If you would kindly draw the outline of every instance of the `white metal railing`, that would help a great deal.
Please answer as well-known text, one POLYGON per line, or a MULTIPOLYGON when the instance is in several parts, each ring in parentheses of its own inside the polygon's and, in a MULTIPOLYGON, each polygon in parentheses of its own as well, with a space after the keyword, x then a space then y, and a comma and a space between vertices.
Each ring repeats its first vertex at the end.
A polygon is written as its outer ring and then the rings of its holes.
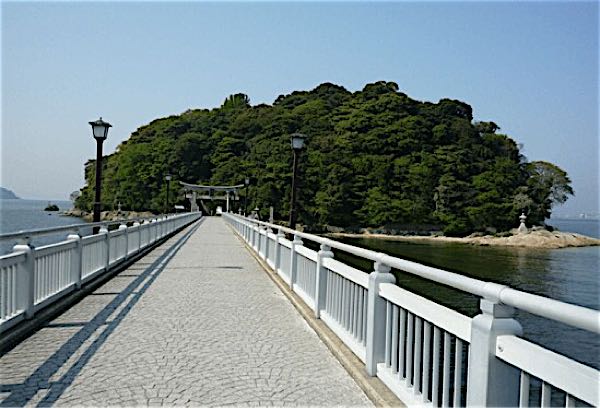
POLYGON ((152 245, 160 239, 173 233, 201 217, 201 213, 184 213, 147 220, 140 224, 137 219, 129 228, 126 220, 76 225, 38 230, 23 231, 0 235, 0 240, 19 240, 20 244, 14 245, 12 253, 0 256, 0 332, 6 331, 22 320, 32 317, 36 312, 70 292, 80 288, 86 282, 120 264, 131 256, 152 245), (61 231, 71 232, 65 241, 34 248, 30 243, 33 236, 56 233, 61 231), (94 226, 100 227, 99 234, 81 237, 79 231, 94 226), (119 228, 109 232, 108 227, 112 224, 120 224, 119 228))
POLYGON ((521 326, 513 317, 517 309, 600 335, 600 312, 513 289, 503 285, 479 280, 272 224, 228 213, 223 216, 256 253, 267 263, 314 312, 365 364, 369 375, 379 377, 407 406, 529 406, 530 402, 539 406, 572 406, 584 404, 600 405, 600 371, 523 339, 521 326), (391 267, 480 297, 481 314, 471 318, 396 286, 391 267), (333 258, 332 247, 374 262, 374 271, 367 274, 333 258), (318 252, 304 246, 303 239, 321 244, 318 252), (290 234, 294 240, 287 239, 285 233, 290 234))

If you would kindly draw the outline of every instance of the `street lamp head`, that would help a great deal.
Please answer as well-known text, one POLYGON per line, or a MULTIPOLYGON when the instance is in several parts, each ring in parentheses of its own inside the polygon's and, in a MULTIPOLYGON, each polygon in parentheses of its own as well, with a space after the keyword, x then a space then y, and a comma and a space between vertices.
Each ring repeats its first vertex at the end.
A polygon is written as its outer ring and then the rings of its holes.
POLYGON ((172 175, 168 174, 166 175, 165 176, 165 180, 167 181, 171 181, 172 179, 172 175))
POLYGON ((250 179, 251 178, 247 177, 245 179, 245 184, 248 185, 250 184, 250 179))
POLYGON ((303 149, 306 137, 304 134, 298 133, 293 133, 291 136, 291 143, 292 149, 296 150, 300 150, 303 149))
POLYGON ((93 133, 93 137, 97 139, 103 140, 107 138, 108 129, 113 126, 107 122, 104 122, 101 117, 96 121, 90 122, 89 123, 92 127, 93 133))

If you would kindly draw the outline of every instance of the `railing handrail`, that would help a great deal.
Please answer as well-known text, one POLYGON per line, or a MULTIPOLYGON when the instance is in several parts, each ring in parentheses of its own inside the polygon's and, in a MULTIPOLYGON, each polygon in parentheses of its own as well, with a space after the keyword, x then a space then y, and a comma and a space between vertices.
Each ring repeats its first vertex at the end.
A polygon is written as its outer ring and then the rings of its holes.
POLYGON ((440 284, 448 286, 490 300, 500 302, 535 315, 559 322, 595 333, 600 335, 600 311, 533 294, 515 289, 508 286, 472 278, 466 276, 395 257, 382 253, 354 246, 292 229, 279 225, 253 219, 230 213, 224 213, 223 215, 238 218, 244 221, 272 228, 355 255, 364 258, 390 266, 440 284))
POLYGON ((124 222, 137 222, 155 219, 158 217, 166 217, 171 218, 178 217, 189 214, 188 212, 185 213, 167 214, 163 214, 147 217, 140 217, 97 222, 72 224, 61 226, 37 229, 23 230, 0 234, 0 241, 14 239, 30 238, 36 236, 46 235, 59 232, 70 231, 77 231, 82 228, 102 226, 107 226, 117 224, 121 224, 124 222))

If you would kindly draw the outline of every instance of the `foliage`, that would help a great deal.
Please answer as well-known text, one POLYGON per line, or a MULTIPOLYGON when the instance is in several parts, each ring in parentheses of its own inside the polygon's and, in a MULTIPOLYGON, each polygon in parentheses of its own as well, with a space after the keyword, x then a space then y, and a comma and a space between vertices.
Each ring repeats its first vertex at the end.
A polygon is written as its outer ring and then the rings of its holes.
MULTIPOLYGON (((395 224, 438 225, 449 235, 462 235, 491 228, 505 230, 516 227, 521 210, 529 214, 529 221, 539 224, 551 215, 552 205, 562 203, 573 193, 567 173, 551 163, 526 161, 513 139, 497 132, 501 129, 493 122, 473 122, 472 108, 464 102, 444 98, 437 103, 415 101, 400 91, 397 83, 379 81, 353 93, 336 84, 324 83, 310 91, 297 91, 278 97, 272 105, 251 105, 247 95, 237 94, 227 97, 220 108, 189 110, 182 114, 159 119, 141 127, 111 155, 103 160, 103 207, 114 207, 121 201, 123 209, 162 211, 166 197, 165 173, 173 174, 170 203, 187 204, 175 181, 221 185, 242 184, 246 176, 251 180, 247 198, 249 209, 260 207, 262 217, 267 215, 269 206, 273 206, 276 219, 287 219, 290 208, 292 155, 288 136, 296 131, 308 135, 307 148, 301 153, 298 204, 299 221, 307 225, 370 226, 376 227, 395 224)), ((89 161, 85 167, 86 182, 76 203, 79 208, 92 209, 95 161, 89 161)), ((238 206, 243 204, 246 192, 242 189, 238 206)))

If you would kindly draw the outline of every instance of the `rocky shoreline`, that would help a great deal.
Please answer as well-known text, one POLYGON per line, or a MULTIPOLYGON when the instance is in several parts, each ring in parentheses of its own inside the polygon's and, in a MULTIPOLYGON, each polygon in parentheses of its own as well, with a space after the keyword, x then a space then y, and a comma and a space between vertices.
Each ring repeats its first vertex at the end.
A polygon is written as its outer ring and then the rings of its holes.
MULTIPOLYGON (((155 216, 155 214, 148 212, 122 211, 102 211, 101 214, 101 221, 112 221, 124 219, 147 218, 155 216)), ((74 208, 66 211, 61 212, 60 215, 76 217, 81 218, 88 222, 92 222, 93 214, 89 212, 74 208)))
POLYGON ((484 236, 471 236, 459 238, 454 237, 434 236, 398 236, 382 234, 374 234, 364 233, 360 234, 344 233, 330 233, 325 235, 332 238, 340 237, 357 238, 378 239, 411 242, 458 243, 485 246, 524 247, 531 248, 554 249, 573 247, 600 246, 600 239, 590 237, 575 233, 555 231, 549 231, 542 229, 526 232, 528 233, 519 233, 514 229, 511 236, 501 237, 488 235, 484 236))

